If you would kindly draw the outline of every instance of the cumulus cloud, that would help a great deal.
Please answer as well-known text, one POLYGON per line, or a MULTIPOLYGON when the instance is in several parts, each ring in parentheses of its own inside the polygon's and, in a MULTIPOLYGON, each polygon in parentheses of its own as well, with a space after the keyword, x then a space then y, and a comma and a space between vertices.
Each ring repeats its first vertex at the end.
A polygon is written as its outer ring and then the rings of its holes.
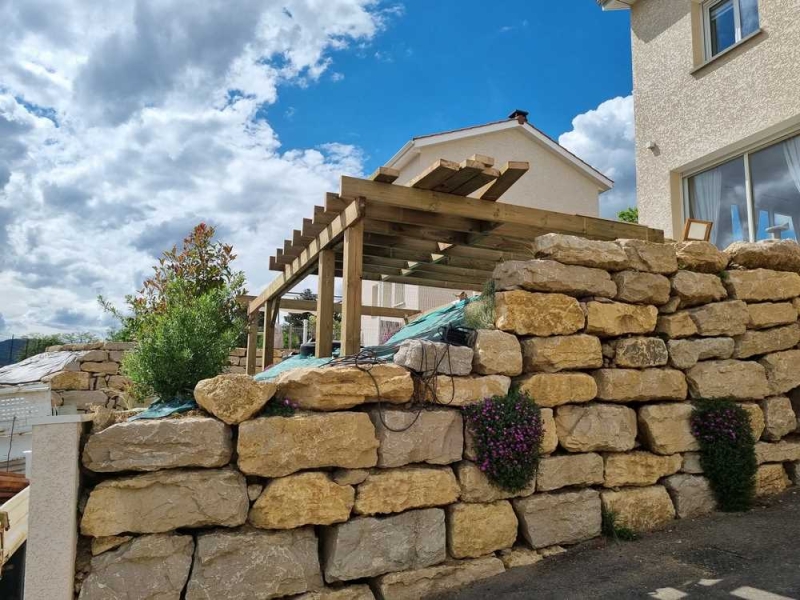
POLYGON ((619 210, 636 205, 636 187, 633 100, 632 96, 614 98, 604 102, 594 109, 575 117, 572 122, 572 130, 561 135, 559 139, 560 144, 602 172, 615 182, 614 188, 600 197, 600 212, 602 217, 615 218, 619 210))
POLYGON ((117 302, 137 287, 160 252, 178 242, 201 219, 216 225, 222 238, 235 246, 251 290, 259 290, 270 278, 265 259, 285 238, 287 225, 310 215, 325 191, 335 190, 340 173, 361 174, 364 158, 359 148, 331 141, 316 148, 285 148, 264 115, 263 106, 276 102, 281 84, 312 86, 331 65, 331 51, 368 44, 403 10, 372 0, 241 0, 233 11, 229 2, 213 0, 194 5, 176 0, 134 0, 96 3, 77 0, 0 0, 0 150, 0 308, 19 333, 102 328, 108 325, 94 298, 99 292, 117 302))

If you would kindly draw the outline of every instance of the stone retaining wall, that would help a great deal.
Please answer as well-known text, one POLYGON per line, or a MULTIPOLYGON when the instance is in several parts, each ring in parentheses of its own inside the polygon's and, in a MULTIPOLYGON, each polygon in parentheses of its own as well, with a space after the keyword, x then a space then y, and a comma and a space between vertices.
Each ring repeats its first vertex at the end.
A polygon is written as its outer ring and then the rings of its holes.
POLYGON ((757 493, 761 498, 781 492, 800 477, 800 444, 794 392, 800 384, 800 247, 788 243, 735 246, 726 254, 703 242, 663 245, 637 241, 597 242, 552 235, 535 240, 536 261, 503 263, 496 268, 496 330, 478 331, 474 349, 450 348, 446 372, 436 378, 439 403, 420 411, 406 405, 415 392, 411 371, 445 348, 411 343, 394 358, 400 364, 375 366, 368 374, 352 366, 284 372, 274 384, 257 384, 244 375, 227 375, 200 383, 194 394, 206 413, 175 419, 121 423, 91 434, 83 451, 83 464, 92 476, 81 518, 81 537, 95 556, 79 562, 80 599, 109 598, 123 588, 129 597, 262 598, 415 599, 464 585, 520 565, 530 565, 563 548, 601 535, 602 510, 614 512, 617 524, 640 532, 714 511, 715 503, 688 424, 694 398, 735 399, 748 411, 757 442, 757 493), (521 386, 542 408, 545 430, 538 476, 526 489, 514 495, 493 486, 475 463, 475 453, 459 407, 505 392, 513 385, 521 386), (288 397, 301 408, 293 417, 259 417, 264 404, 288 397), (375 404, 377 383, 383 404, 375 404))

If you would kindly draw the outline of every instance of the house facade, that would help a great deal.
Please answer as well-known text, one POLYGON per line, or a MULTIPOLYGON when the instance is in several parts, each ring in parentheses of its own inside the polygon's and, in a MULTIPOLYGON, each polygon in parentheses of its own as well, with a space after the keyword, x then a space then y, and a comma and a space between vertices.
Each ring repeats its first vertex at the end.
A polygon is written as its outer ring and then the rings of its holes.
MULTIPOLYGON (((385 165, 399 170, 400 174, 397 184, 408 183, 438 159, 460 162, 474 155, 490 156, 495 159, 495 166, 501 166, 508 161, 528 161, 531 169, 498 201, 573 214, 596 216, 600 213, 598 195, 613 188, 613 181, 568 151, 529 123, 525 111, 515 111, 506 119, 482 125, 440 133, 416 137, 406 143, 385 165)), ((368 305, 412 309, 417 309, 423 312, 458 299, 459 290, 428 288, 396 283, 366 281, 363 285, 363 304, 368 305)), ((364 317, 362 321, 363 344, 370 345, 381 343, 392 329, 399 327, 402 322, 394 319, 364 317)))
POLYGON ((668 237, 680 237, 686 217, 714 222, 711 241, 723 248, 735 240, 762 240, 778 233, 785 239, 797 239, 800 216, 800 1, 787 0, 597 0, 605 10, 630 10, 636 135, 637 188, 640 222, 663 229, 668 237))

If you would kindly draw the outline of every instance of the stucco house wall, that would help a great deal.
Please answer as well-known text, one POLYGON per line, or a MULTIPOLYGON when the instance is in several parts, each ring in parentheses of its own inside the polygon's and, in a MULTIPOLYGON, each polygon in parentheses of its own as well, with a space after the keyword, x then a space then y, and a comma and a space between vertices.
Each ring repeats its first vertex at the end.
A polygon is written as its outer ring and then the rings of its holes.
POLYGON ((749 149, 800 130, 800 3, 795 0, 759 0, 760 31, 728 51, 704 64, 702 48, 702 4, 694 0, 639 0, 631 8, 633 68, 636 132, 637 190, 640 221, 649 226, 663 229, 668 237, 680 236, 685 217, 683 181, 685 177, 734 157, 749 149))

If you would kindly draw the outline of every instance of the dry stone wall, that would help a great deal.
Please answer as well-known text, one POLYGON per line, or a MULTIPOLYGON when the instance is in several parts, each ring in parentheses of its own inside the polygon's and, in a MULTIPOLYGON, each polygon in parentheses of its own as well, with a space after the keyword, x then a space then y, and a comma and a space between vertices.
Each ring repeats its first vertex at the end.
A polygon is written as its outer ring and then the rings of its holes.
POLYGON ((676 518, 695 518, 716 509, 689 424, 693 399, 734 399, 748 412, 756 440, 758 496, 767 497, 798 483, 800 386, 800 246, 785 243, 738 246, 728 255, 705 243, 657 244, 634 240, 599 242, 552 235, 536 240, 536 260, 500 264, 496 270, 496 330, 478 332, 474 349, 452 349, 452 362, 437 361, 443 348, 410 343, 391 364, 373 367, 370 376, 353 366, 285 372, 273 383, 257 383, 241 375, 227 375, 199 384, 196 395, 205 412, 182 418, 122 423, 93 432, 84 446, 83 463, 90 480, 80 523, 82 538, 94 555, 77 574, 80 599, 127 597, 264 599, 289 596, 307 599, 414 599, 434 595, 522 565, 532 565, 563 548, 601 535, 603 510, 615 513, 617 524, 640 532, 663 526, 676 518), (525 488, 512 494, 493 485, 476 464, 476 451, 459 408, 505 392, 518 385, 542 407, 544 434, 537 477, 525 488), (288 397, 301 408, 293 417, 262 416, 262 407, 288 397), (431 402, 423 411, 408 405, 413 396, 431 402), (410 371, 424 371, 427 385, 421 390, 410 371))

